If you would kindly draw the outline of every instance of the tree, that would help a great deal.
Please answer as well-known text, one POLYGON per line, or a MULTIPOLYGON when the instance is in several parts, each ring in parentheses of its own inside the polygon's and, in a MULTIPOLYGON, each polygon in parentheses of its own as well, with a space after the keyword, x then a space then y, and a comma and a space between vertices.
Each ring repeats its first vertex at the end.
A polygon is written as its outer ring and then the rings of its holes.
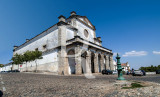
POLYGON ((160 65, 158 65, 157 68, 160 69, 160 65))
MULTIPOLYGON (((24 63, 22 62, 26 62, 26 71, 28 71, 27 64, 27 62, 34 61, 35 61, 36 65, 36 73, 37 71, 37 59, 42 59, 43 57, 42 56, 42 52, 40 51, 26 51, 23 55, 19 54, 15 54, 12 58, 11 60, 14 62, 12 63, 17 65, 24 63)), ((19 67, 20 66, 18 66, 18 67, 19 67)))
POLYGON ((0 64, 0 67, 4 67, 4 65, 2 64, 0 64))
POLYGON ((19 54, 16 53, 12 58, 11 60, 14 62, 12 63, 18 65, 18 70, 19 68, 19 64, 22 64, 23 62, 23 55, 19 54))
POLYGON ((27 62, 29 62, 33 60, 33 58, 32 51, 26 51, 23 55, 23 61, 26 62, 26 71, 28 71, 27 64, 27 62))
POLYGON ((37 72, 37 59, 42 59, 43 57, 42 56, 42 52, 37 50, 32 52, 33 54, 31 55, 33 55, 32 59, 35 60, 36 67, 36 71, 34 72, 37 72))
POLYGON ((156 66, 150 65, 152 66, 145 67, 141 67, 138 69, 146 71, 147 72, 154 72, 159 69, 160 69, 160 65, 156 66))

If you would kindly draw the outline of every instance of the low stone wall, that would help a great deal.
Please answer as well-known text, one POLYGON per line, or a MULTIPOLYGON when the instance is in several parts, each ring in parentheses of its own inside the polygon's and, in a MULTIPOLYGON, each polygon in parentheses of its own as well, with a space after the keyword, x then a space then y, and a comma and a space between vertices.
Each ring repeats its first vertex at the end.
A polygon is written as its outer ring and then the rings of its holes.
POLYGON ((156 72, 146 72, 147 75, 154 74, 156 74, 156 72))

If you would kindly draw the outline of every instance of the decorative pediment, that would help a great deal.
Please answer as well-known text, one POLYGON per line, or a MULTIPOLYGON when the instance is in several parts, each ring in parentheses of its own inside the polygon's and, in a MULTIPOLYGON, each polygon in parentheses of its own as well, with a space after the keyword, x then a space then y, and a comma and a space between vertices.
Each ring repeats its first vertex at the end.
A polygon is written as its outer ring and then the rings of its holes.
POLYGON ((89 20, 86 16, 82 16, 78 18, 79 20, 93 29, 95 29, 95 27, 89 20))

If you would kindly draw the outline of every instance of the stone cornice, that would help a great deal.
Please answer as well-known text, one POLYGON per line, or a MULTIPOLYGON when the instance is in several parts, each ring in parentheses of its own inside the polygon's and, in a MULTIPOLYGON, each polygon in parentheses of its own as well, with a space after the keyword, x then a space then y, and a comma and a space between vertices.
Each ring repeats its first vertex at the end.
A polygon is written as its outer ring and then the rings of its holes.
POLYGON ((57 23, 57 26, 68 25, 70 25, 68 23, 61 21, 57 23))
POLYGON ((95 38, 93 39, 101 43, 102 43, 102 41, 97 39, 98 38, 95 38))
POLYGON ((79 36, 75 36, 75 37, 71 39, 66 41, 67 43, 68 41, 68 45, 74 43, 74 44, 78 42, 79 43, 85 44, 88 43, 86 44, 92 47, 93 45, 95 49, 96 47, 94 46, 100 47, 97 49, 100 49, 104 51, 110 51, 108 52, 112 53, 112 50, 106 48, 101 46, 89 41, 85 40, 79 36), (84 41, 84 42, 83 43, 83 41, 84 41), (87 43, 84 43, 85 42, 87 43))

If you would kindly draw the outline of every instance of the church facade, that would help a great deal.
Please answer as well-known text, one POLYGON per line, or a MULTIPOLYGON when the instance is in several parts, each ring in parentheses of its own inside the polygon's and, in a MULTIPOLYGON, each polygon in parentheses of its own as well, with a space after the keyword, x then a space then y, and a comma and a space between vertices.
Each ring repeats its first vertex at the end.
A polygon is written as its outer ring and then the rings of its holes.
MULTIPOLYGON (((104 69, 108 69, 112 70, 114 69, 113 62, 113 55, 112 50, 106 48, 102 46, 102 44, 101 37, 96 37, 96 29, 86 16, 82 16, 78 15, 73 11, 70 16, 66 18, 62 15, 57 18, 59 18, 59 22, 49 28, 31 39, 26 39, 26 42, 19 46, 14 46, 13 55, 17 53, 22 54, 27 51, 38 50, 43 52, 43 59, 36 60, 38 65, 37 70, 43 72, 49 72, 60 75, 82 74, 89 73, 99 73, 104 69)), ((19 65, 19 68, 17 65, 13 65, 13 69, 20 69, 21 72, 26 71, 31 71, 31 72, 35 71, 36 67, 36 65, 34 61, 32 62, 24 63, 19 65)))

